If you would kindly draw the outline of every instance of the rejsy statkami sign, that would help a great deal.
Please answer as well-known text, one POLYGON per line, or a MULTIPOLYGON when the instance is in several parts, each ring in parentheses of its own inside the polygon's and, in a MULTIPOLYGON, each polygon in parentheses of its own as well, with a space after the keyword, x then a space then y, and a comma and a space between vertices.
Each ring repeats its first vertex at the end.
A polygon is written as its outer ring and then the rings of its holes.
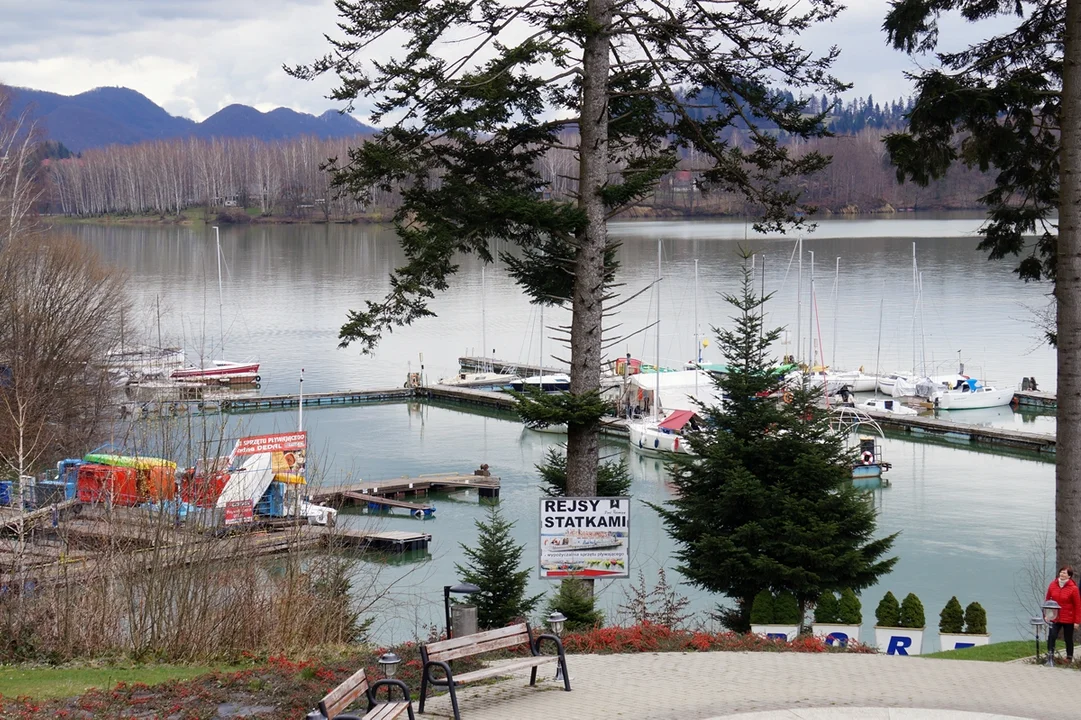
POLYGON ((603 497, 577 498, 541 498, 540 503, 540 550, 539 565, 541 578, 590 577, 629 578, 629 541, 630 497, 603 497))

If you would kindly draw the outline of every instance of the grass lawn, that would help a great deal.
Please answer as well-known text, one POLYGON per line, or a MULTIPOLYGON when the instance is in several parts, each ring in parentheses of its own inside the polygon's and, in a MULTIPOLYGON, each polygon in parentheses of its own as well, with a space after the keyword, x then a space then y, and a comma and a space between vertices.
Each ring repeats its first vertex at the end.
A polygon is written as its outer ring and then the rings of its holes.
POLYGON ((233 670, 238 668, 225 666, 161 665, 90 667, 86 666, 37 668, 23 665, 9 666, 0 665, 0 695, 9 697, 28 696, 37 699, 65 698, 79 695, 91 688, 110 688, 121 682, 152 685, 173 679, 189 679, 216 670, 233 670))
MULTIPOLYGON (((984 646, 937 652, 925 655, 931 658, 1003 662, 1035 656, 1035 639, 1028 641, 1020 640, 994 643, 984 646)), ((1041 642, 1041 653, 1046 653, 1046 644, 1041 642)))

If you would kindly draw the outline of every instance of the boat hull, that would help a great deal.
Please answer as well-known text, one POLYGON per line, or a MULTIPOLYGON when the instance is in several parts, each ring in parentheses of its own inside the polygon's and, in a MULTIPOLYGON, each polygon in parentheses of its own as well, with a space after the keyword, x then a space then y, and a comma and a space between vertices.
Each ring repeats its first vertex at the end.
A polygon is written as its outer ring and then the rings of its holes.
POLYGON ((176 380, 217 380, 223 378, 235 377, 245 378, 245 382, 258 382, 260 379, 258 375, 259 363, 244 364, 240 363, 220 363, 210 367, 198 368, 185 368, 174 370, 170 377, 176 380))
POLYGON ((1013 390, 1001 390, 989 388, 971 392, 949 391, 937 393, 931 397, 936 408, 947 410, 980 409, 1006 406, 1010 404, 1015 394, 1013 390))
POLYGON ((644 455, 657 456, 679 452, 688 454, 692 454, 690 447, 680 435, 659 430, 655 424, 642 422, 632 422, 628 429, 629 439, 632 449, 644 455))

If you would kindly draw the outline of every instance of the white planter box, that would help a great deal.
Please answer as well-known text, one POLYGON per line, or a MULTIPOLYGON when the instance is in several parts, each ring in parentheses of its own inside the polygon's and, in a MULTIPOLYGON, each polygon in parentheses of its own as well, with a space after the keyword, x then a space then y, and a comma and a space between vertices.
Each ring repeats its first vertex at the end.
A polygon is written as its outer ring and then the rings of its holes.
POLYGON ((940 650, 951 650, 969 647, 989 645, 990 641, 990 634, 964 634, 940 633, 940 650))
POLYGON ((799 632, 799 626, 770 624, 764 625, 757 625, 751 624, 751 632, 772 639, 781 639, 790 642, 796 638, 799 632))
POLYGON ((875 626, 875 632, 876 642, 879 652, 889 655, 920 655, 922 651, 922 644, 924 629, 888 627, 875 626))
POLYGON ((819 623, 812 623, 812 631, 814 636, 823 638, 827 645, 846 646, 849 640, 859 643, 860 626, 856 625, 850 625, 819 623))

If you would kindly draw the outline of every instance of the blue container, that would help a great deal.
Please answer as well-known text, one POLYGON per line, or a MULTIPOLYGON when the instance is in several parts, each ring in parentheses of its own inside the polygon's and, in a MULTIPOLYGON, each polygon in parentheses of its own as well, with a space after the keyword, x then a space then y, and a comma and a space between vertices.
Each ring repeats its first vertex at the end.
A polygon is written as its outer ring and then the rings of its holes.
POLYGON ((285 517, 284 499, 285 495, 285 484, 280 482, 272 482, 264 494, 254 508, 254 514, 263 516, 274 517, 285 517))
POLYGON ((57 462, 57 472, 59 480, 63 482, 65 491, 65 495, 64 499, 69 500, 75 498, 77 489, 77 482, 78 470, 85 462, 80 459, 67 459, 57 462))
POLYGON ((5 506, 11 506, 12 502, 12 495, 13 483, 10 481, 0 481, 0 505, 5 506))

